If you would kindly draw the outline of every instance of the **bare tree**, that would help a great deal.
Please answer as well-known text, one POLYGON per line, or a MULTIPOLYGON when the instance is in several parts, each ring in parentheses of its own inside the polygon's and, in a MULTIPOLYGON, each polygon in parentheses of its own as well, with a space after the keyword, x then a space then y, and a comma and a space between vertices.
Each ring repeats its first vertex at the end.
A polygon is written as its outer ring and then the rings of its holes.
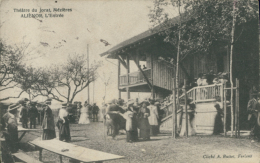
POLYGON ((34 98, 38 96, 45 96, 53 99, 59 101, 65 101, 71 104, 78 93, 79 93, 89 86, 90 83, 97 79, 96 70, 101 66, 101 62, 94 62, 88 70, 87 65, 87 60, 84 55, 75 54, 69 57, 66 63, 60 66, 56 66, 48 69, 44 69, 38 70, 37 74, 38 74, 38 78, 33 79, 38 81, 31 86, 32 92, 34 98))
MULTIPOLYGON (((14 88, 19 86, 19 83, 16 81, 19 79, 20 75, 24 73, 25 69, 25 64, 22 63, 24 56, 25 50, 28 46, 29 45, 20 46, 22 47, 14 46, 8 46, 4 44, 2 40, 0 40, 0 93, 14 88)), ((2 101, 7 100, 11 98, 19 98, 25 91, 26 90, 21 90, 17 96, 13 96, 11 95, 3 96, 3 93, 0 101, 2 101)))

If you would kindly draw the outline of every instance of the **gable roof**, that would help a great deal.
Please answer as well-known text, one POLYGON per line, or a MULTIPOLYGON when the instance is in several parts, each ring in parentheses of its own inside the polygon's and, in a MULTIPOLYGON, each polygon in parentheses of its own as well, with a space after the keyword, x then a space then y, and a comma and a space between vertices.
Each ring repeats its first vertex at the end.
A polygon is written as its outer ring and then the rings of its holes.
MULTIPOLYGON (((122 49, 123 48, 124 48, 144 39, 146 39, 155 35, 161 32, 173 27, 177 24, 178 24, 179 20, 179 16, 173 17, 175 18, 170 19, 168 23, 170 24, 168 28, 163 28, 162 25, 159 25, 155 27, 151 30, 150 29, 137 35, 122 42, 116 45, 107 51, 103 53, 100 54, 101 57, 105 56, 122 49)), ((191 18, 187 15, 190 15, 190 12, 187 12, 182 14, 182 22, 185 22, 191 18)))

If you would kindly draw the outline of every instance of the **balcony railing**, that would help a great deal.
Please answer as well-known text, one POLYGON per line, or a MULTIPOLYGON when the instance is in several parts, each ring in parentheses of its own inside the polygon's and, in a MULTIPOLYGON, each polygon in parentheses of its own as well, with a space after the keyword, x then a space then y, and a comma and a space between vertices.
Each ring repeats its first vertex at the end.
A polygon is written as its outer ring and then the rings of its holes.
MULTIPOLYGON (((127 74, 121 75, 120 78, 120 82, 119 84, 120 86, 129 85, 127 84, 131 85, 135 84, 142 83, 146 82, 144 77, 142 73, 140 71, 136 71, 138 72, 129 73, 129 84, 127 81, 127 74)), ((143 70, 144 73, 149 80, 151 80, 151 69, 147 69, 143 70)))

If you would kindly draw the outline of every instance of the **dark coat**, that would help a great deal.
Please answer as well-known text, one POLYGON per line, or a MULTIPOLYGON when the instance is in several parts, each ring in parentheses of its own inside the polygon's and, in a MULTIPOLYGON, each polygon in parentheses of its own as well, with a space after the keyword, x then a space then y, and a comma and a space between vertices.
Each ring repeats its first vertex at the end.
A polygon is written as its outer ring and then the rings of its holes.
POLYGON ((38 115, 38 111, 36 107, 35 106, 31 106, 28 110, 28 114, 29 118, 36 118, 38 115))

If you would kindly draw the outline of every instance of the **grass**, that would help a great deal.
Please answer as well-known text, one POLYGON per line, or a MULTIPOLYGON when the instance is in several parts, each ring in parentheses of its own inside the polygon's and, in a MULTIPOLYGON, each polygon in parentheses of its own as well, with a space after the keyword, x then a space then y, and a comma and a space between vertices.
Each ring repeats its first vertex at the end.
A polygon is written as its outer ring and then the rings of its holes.
MULTIPOLYGON (((104 130, 103 123, 97 122, 86 125, 70 124, 72 140, 71 143, 88 148, 97 150, 118 155, 125 156, 125 159, 107 161, 110 163, 138 163, 136 162, 145 163, 155 163, 160 162, 164 163, 173 162, 212 162, 239 162, 243 163, 250 162, 260 162, 260 142, 251 143, 248 138, 242 138, 238 139, 220 136, 195 136, 187 138, 182 138, 172 139, 170 133, 164 132, 156 137, 152 137, 152 141, 142 141, 134 143, 126 143, 126 135, 123 133, 117 136, 118 140, 112 140, 111 136, 106 136, 104 130), (238 158, 238 154, 245 155, 252 155, 252 158, 238 158), (223 158, 224 155, 229 156, 234 155, 235 158, 223 158), (205 158, 211 156, 215 156, 215 158, 205 158), (222 158, 216 158, 218 155, 222 158)), ((41 136, 41 132, 37 133, 30 133, 26 134, 22 141, 24 143, 22 147, 28 154, 38 159, 38 152, 33 150, 25 143, 29 141, 41 136)), ((43 161, 47 162, 50 161, 59 162, 59 156, 53 153, 43 150, 43 161)), ((70 162, 68 158, 63 157, 63 162, 65 163, 70 162)))

